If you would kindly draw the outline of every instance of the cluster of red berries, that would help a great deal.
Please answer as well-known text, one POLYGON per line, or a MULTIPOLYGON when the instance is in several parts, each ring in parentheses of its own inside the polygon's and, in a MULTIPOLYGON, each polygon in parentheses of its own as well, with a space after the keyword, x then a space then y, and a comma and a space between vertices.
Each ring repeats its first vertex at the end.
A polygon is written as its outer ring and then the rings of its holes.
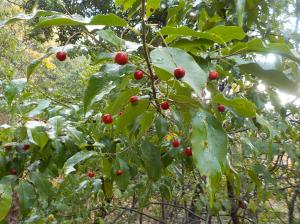
MULTIPOLYGON (((183 156, 184 155, 188 157, 192 156, 192 149, 191 147, 187 147, 183 150, 182 154, 183 152, 183 156)), ((181 142, 179 141, 181 140, 175 139, 174 139, 171 144, 172 144, 173 149, 174 148, 176 148, 180 147, 181 142)))
MULTIPOLYGON (((86 175, 91 178, 95 177, 96 173, 94 171, 90 170, 89 170, 86 175)), ((124 172, 123 170, 119 169, 115 171, 115 174, 118 176, 122 175, 124 172)))

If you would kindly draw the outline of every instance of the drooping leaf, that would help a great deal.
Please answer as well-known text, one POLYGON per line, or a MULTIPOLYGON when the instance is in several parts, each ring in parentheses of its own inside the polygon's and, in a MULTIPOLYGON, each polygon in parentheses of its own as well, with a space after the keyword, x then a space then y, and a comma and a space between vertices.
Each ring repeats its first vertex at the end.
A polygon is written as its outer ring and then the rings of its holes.
POLYGON ((12 190, 10 185, 6 184, 0 184, 0 221, 1 221, 5 218, 9 211, 11 207, 12 203, 12 190))
POLYGON ((244 14, 246 1, 244 0, 235 0, 236 9, 237 17, 238 24, 241 28, 243 25, 244 14))
POLYGON ((119 167, 123 172, 123 174, 119 176, 116 176, 115 180, 117 185, 121 190, 125 190, 127 187, 129 183, 130 174, 129 173, 129 168, 127 164, 124 160, 120 159, 118 159, 119 167))
POLYGON ((28 117, 33 117, 42 113, 44 109, 46 109, 50 104, 51 103, 47 100, 40 100, 36 103, 38 103, 37 107, 32 110, 28 113, 28 117))
POLYGON ((36 17, 45 16, 47 16, 55 14, 55 12, 42 10, 34 10, 32 13, 28 14, 22 14, 24 13, 18 14, 18 15, 7 20, 1 21, 0 22, 0 28, 4 27, 3 26, 11 24, 19 21, 26 20, 30 20, 36 17))
POLYGON ((26 83, 26 79, 14 79, 7 85, 5 85, 4 90, 4 95, 7 100, 8 104, 11 104, 13 100, 14 100, 17 95, 18 94, 23 91, 24 88, 26 83))
POLYGON ((77 153, 68 159, 64 165, 63 169, 65 174, 67 175, 75 171, 77 170, 74 167, 74 166, 83 161, 97 154, 96 152, 92 151, 91 151, 84 150, 77 153))
POLYGON ((288 78, 286 74, 281 71, 274 69, 265 68, 260 65, 256 63, 249 63, 247 64, 240 64, 239 66, 241 70, 242 71, 248 74, 251 74, 256 76, 260 79, 266 84, 274 87, 282 91, 292 95, 300 96, 300 84, 293 81, 288 78))
POLYGON ((96 33, 98 34, 100 38, 108 42, 121 49, 124 48, 125 44, 125 41, 117 36, 112 30, 108 29, 104 30, 101 30, 96 33))
POLYGON ((182 80, 191 86, 198 95, 205 86, 207 80, 208 74, 205 73, 196 62, 191 55, 180 49, 176 48, 157 48, 151 52, 151 57, 153 64, 157 67, 165 70, 172 74, 173 74, 175 68, 179 66, 186 70, 185 76, 182 80))
POLYGON ((154 181, 158 180, 161 174, 162 164, 160 153, 160 151, 158 147, 149 142, 145 141, 143 143, 141 147, 142 153, 141 155, 144 162, 144 165, 147 173, 150 179, 154 181))
POLYGON ((227 136, 221 125, 213 116, 209 114, 204 112, 200 112, 194 118, 192 122, 192 135, 191 140, 193 148, 193 156, 196 166, 204 175, 211 176, 217 175, 222 172, 226 166, 227 162, 226 158, 227 150, 227 136))
POLYGON ((34 205, 36 198, 36 194, 34 188, 31 184, 26 181, 21 181, 16 188, 16 190, 18 193, 21 210, 23 216, 26 216, 31 210, 31 209, 34 205))
POLYGON ((27 79, 28 81, 30 77, 35 70, 42 62, 42 61, 51 55, 49 52, 48 54, 46 54, 38 59, 35 60, 30 63, 27 67, 27 71, 26 73, 27 79))
POLYGON ((38 194, 43 198, 47 200, 51 198, 53 196, 53 192, 52 185, 48 179, 47 175, 43 173, 37 171, 35 172, 31 172, 30 174, 30 178, 32 182, 37 190, 38 194))
POLYGON ((256 115, 256 107, 254 103, 245 98, 239 98, 229 99, 225 97, 225 96, 221 94, 218 94, 213 97, 213 102, 218 104, 222 104, 226 106, 226 107, 230 107, 236 114, 242 117, 255 117, 256 115))
POLYGON ((85 143, 85 139, 84 134, 76 129, 76 128, 69 126, 68 128, 67 126, 67 130, 68 136, 72 139, 74 143, 80 147, 84 145, 85 143))
POLYGON ((218 43, 224 45, 228 42, 236 39, 238 40, 242 40, 245 36, 245 34, 242 28, 234 26, 217 26, 208 31, 203 32, 199 32, 192 29, 188 27, 184 26, 178 28, 172 27, 168 27, 168 26, 163 28, 160 32, 164 35, 181 36, 190 36, 195 37, 201 39, 205 39, 211 41, 213 42, 211 43, 218 43))
POLYGON ((35 26, 35 29, 43 28, 51 26, 60 26, 65 25, 72 26, 95 25, 116 26, 120 26, 124 27, 128 25, 127 21, 121 18, 114 14, 101 15, 101 14, 96 15, 90 18, 85 18, 79 15, 74 15, 70 16, 63 14, 55 14, 55 15, 44 18, 35 26))
POLYGON ((283 43, 272 43, 268 44, 264 43, 261 39, 254 39, 247 42, 239 42, 231 47, 230 49, 225 49, 222 51, 223 55, 228 55, 243 54, 251 52, 268 54, 270 53, 277 54, 295 61, 295 62, 300 63, 300 57, 292 52, 290 48, 287 44, 283 43))
POLYGON ((27 126, 27 134, 29 138, 30 142, 37 145, 38 146, 42 149, 45 147, 48 142, 49 138, 44 126, 37 126, 33 127, 27 126))
POLYGON ((60 116, 56 116, 51 118, 47 122, 53 126, 55 130, 56 136, 60 136, 62 133, 62 129, 65 127, 66 123, 65 125, 66 119, 64 117, 60 116))

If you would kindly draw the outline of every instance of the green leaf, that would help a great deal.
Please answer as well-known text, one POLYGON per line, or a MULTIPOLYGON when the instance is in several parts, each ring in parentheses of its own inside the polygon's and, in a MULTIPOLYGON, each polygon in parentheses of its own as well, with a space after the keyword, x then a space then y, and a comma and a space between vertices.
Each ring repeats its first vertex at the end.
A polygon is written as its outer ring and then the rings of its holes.
POLYGON ((19 14, 16 16, 7 20, 1 21, 0 22, 0 28, 1 28, 6 25, 7 25, 20 21, 26 20, 30 20, 36 17, 45 16, 53 15, 56 12, 41 10, 35 10, 30 14, 22 14, 24 13, 19 14))
POLYGON ((97 155, 97 153, 93 151, 90 151, 84 150, 79 152, 78 152, 74 155, 68 159, 64 165, 63 169, 65 174, 67 175, 75 171, 77 170, 74 167, 74 166, 83 161, 93 156, 97 155))
POLYGON ((192 122, 192 134, 191 141, 193 149, 193 156, 196 166, 204 175, 211 176, 219 175, 224 169, 227 165, 227 161, 226 157, 227 153, 227 137, 226 133, 223 129, 221 124, 211 115, 204 112, 199 112, 194 118, 192 122))
POLYGON ((183 36, 188 36, 195 37, 200 39, 204 39, 212 41, 214 43, 218 43, 224 45, 228 42, 236 39, 240 40, 244 39, 245 35, 244 31, 241 27, 233 26, 216 26, 210 30, 209 31, 201 32, 196 31, 188 27, 184 26, 178 28, 172 27, 167 27, 169 26, 165 27, 160 31, 162 35, 183 36))
POLYGON ((127 164, 124 160, 120 159, 118 159, 119 167, 119 169, 123 170, 123 174, 119 176, 116 176, 115 180, 117 185, 120 188, 118 189, 124 190, 126 189, 129 183, 130 174, 129 172, 129 168, 127 164))
POLYGON ((281 71, 274 69, 270 69, 261 67, 259 64, 255 63, 250 63, 246 64, 240 64, 239 66, 241 70, 242 71, 248 74, 251 74, 256 76, 268 85, 270 85, 282 91, 292 95, 300 96, 300 87, 299 83, 293 81, 288 78, 286 74, 281 71))
POLYGON ((152 125, 155 117, 155 113, 152 111, 147 111, 140 115, 136 121, 139 125, 139 131, 137 136, 137 140, 138 139, 145 135, 146 133, 152 125))
POLYGON ((32 110, 28 113, 28 117, 33 117, 42 113, 45 109, 49 107, 50 103, 48 100, 38 100, 38 104, 37 107, 32 110))
POLYGON ((147 0, 146 12, 146 16, 149 18, 154 12, 155 10, 159 8, 160 4, 161 1, 159 0, 147 0))
POLYGON ((114 114, 112 115, 116 114, 121 111, 126 104, 128 104, 127 98, 128 100, 131 96, 136 95, 140 92, 140 89, 138 88, 129 88, 120 92, 116 98, 116 99, 113 100, 112 103, 109 104, 105 111, 105 113, 114 114))
POLYGON ((16 190, 18 193, 20 206, 21 208, 22 215, 25 216, 30 212, 32 207, 34 206, 36 198, 36 194, 34 188, 31 184, 26 181, 21 181, 17 187, 16 186, 16 190))
POLYGON ((112 44, 118 48, 120 49, 124 48, 125 44, 125 41, 117 36, 114 32, 115 31, 113 31, 109 29, 105 30, 101 30, 97 32, 97 33, 101 39, 102 39, 112 44))
POLYGON ((172 74, 173 74, 175 68, 179 66, 184 68, 186 72, 185 76, 182 80, 188 84, 194 89, 197 94, 200 94, 201 91, 205 86, 207 80, 208 74, 203 71, 196 62, 191 55, 180 49, 176 48, 157 48, 151 52, 151 57, 153 64, 157 67, 165 70, 172 74))
POLYGON ((74 15, 70 16, 63 14, 55 14, 55 15, 48 17, 42 19, 35 27, 35 29, 46 28, 44 27, 55 26, 59 26, 66 25, 71 26, 96 25, 115 26, 119 26, 124 27, 128 25, 127 21, 121 18, 114 14, 100 15, 96 15, 90 18, 85 18, 79 15, 74 15))
POLYGON ((214 103, 218 104, 222 104, 226 106, 226 107, 230 107, 236 114, 242 117, 255 117, 256 115, 256 105, 250 101, 244 98, 240 98, 230 99, 227 98, 221 94, 217 94, 212 99, 214 103))
POLYGON ((233 40, 240 40, 244 39, 246 35, 242 28, 237 26, 216 26, 214 27, 208 31, 206 32, 209 33, 214 34, 218 36, 225 42, 229 42, 233 40))
POLYGON ((107 65, 103 65, 99 73, 92 75, 88 83, 84 96, 84 111, 86 112, 89 106, 96 95, 103 89, 110 84, 111 81, 115 82, 120 81, 120 77, 125 74, 132 74, 135 70, 135 66, 129 64, 129 65, 122 66, 113 64, 105 64, 107 65))
POLYGON ((62 133, 62 131, 66 124, 64 123, 66 123, 66 119, 64 117, 60 116, 56 116, 51 118, 47 122, 53 126, 55 130, 56 136, 60 136, 62 133))
POLYGON ((12 191, 10 185, 8 185, 0 184, 0 221, 2 221, 6 216, 10 210, 12 203, 12 191))
POLYGON ((5 84, 4 91, 4 96, 6 97, 8 104, 11 104, 12 102, 18 94, 22 92, 25 86, 26 82, 26 80, 24 79, 13 79, 10 84, 6 85, 5 84))
POLYGON ((33 61, 27 66, 27 71, 26 73, 27 79, 28 81, 30 77, 35 70, 42 62, 42 61, 51 55, 50 53, 49 53, 45 55, 40 58, 33 61))
POLYGON ((69 126, 68 128, 67 126, 67 130, 68 136, 72 139, 74 143, 80 147, 81 147, 85 145, 85 138, 84 134, 76 129, 76 128, 69 126))
POLYGON ((246 1, 244 0, 235 0, 236 9, 238 24, 241 28, 243 26, 243 22, 245 7, 246 1))
POLYGON ((47 145, 49 138, 45 130, 45 128, 44 126, 40 126, 32 127, 28 126, 30 127, 27 127, 27 134, 29 138, 30 142, 37 145, 42 149, 47 145))
POLYGON ((133 124, 133 123, 137 117, 145 112, 149 104, 149 100, 147 99, 140 99, 137 105, 133 105, 127 101, 128 106, 125 109, 123 115, 119 117, 116 123, 116 131, 119 132, 123 132, 129 125, 133 124))
POLYGON ((40 196, 41 197, 47 200, 49 200, 52 196, 53 192, 52 188, 52 184, 50 183, 46 174, 39 172, 31 172, 30 174, 30 178, 35 187, 37 191, 40 196))
POLYGON ((251 52, 262 53, 270 53, 277 54, 295 61, 300 64, 300 58, 293 53, 288 45, 284 43, 274 43, 266 44, 260 39, 254 39, 247 42, 240 42, 234 45, 228 50, 229 49, 224 49, 222 53, 223 53, 224 56, 228 55, 243 54, 251 52))
POLYGON ((147 142, 143 142, 141 148, 141 155, 142 159, 144 162, 144 166, 148 175, 151 180, 156 181, 160 178, 162 166, 161 155, 159 148, 151 143, 146 141, 147 142))

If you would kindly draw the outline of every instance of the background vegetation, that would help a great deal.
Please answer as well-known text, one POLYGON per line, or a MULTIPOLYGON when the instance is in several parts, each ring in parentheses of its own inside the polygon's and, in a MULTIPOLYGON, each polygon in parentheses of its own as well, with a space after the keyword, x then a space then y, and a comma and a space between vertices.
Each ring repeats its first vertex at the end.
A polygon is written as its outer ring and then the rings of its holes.
POLYGON ((231 223, 299 223, 300 151, 300 113, 299 33, 300 3, 293 0, 207 0, 203 1, 147 0, 83 1, 67 0, 35 1, 1 0, 0 5, 0 148, 0 223, 231 223), (113 60, 118 51, 129 53, 129 64, 119 65, 113 60), (186 73, 183 79, 174 78, 173 72, 176 67, 183 67, 186 73), (67 51, 67 60, 59 61, 54 55, 59 51, 67 51), (104 114, 112 114, 113 124, 105 124, 102 120, 104 114), (145 76, 140 80, 136 80, 133 74, 138 69, 143 70, 145 76), (210 71, 218 71, 219 79, 209 80, 210 71), (138 104, 130 104, 129 97, 138 95, 138 104), (160 104, 166 100, 170 105, 169 109, 163 111, 160 104), (180 147, 174 147, 174 140, 180 140, 180 147), (220 104, 225 105, 225 111, 218 109, 220 104), (192 148, 192 157, 187 151, 188 146, 192 148))

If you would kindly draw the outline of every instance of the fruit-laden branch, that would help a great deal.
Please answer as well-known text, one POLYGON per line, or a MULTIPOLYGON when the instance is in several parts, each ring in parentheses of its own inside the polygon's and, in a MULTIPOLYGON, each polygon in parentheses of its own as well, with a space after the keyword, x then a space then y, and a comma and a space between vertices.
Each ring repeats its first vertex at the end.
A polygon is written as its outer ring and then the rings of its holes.
POLYGON ((144 54, 148 69, 150 74, 151 86, 153 97, 154 100, 156 105, 157 111, 160 112, 160 107, 159 103, 157 99, 157 93, 155 85, 155 75, 152 68, 150 60, 149 53, 146 40, 146 26, 147 28, 146 19, 146 0, 142 0, 141 16, 142 22, 142 39, 144 54))

